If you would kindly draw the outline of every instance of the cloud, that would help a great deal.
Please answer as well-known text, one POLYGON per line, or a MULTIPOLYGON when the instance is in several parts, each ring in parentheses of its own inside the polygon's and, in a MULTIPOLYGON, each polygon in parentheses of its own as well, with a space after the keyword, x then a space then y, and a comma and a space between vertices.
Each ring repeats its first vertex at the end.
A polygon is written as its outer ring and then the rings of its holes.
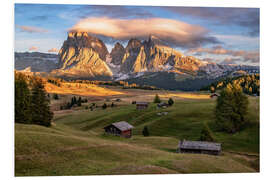
POLYGON ((38 47, 34 46, 33 46, 29 48, 29 51, 37 51, 38 49, 38 47))
POLYGON ((213 44, 220 43, 216 38, 208 35, 209 31, 206 29, 200 26, 188 24, 184 22, 170 19, 160 18, 136 19, 127 20, 125 19, 117 19, 105 17, 100 18, 86 18, 81 20, 70 29, 70 31, 74 31, 87 32, 95 35, 99 35, 116 39, 121 40, 128 40, 134 37, 141 39, 145 39, 150 35, 154 35, 173 46, 188 47, 197 47, 206 44, 211 43, 213 44))
POLYGON ((52 48, 47 51, 49 52, 54 52, 58 53, 59 49, 55 48, 52 48))
POLYGON ((22 31, 22 32, 35 33, 46 33, 49 31, 47 30, 42 28, 31 26, 23 26, 17 25, 16 27, 22 31))
POLYGON ((259 8, 236 8, 210 7, 163 7, 163 9, 167 10, 174 13, 184 16, 189 16, 210 21, 214 24, 225 25, 235 25, 243 27, 247 29, 247 34, 250 36, 257 36, 259 35, 260 27, 260 12, 259 8))
POLYGON ((259 50, 245 51, 247 50, 233 50, 225 49, 224 47, 220 46, 215 46, 212 48, 203 48, 201 47, 188 50, 187 53, 196 54, 200 53, 204 53, 218 55, 229 55, 229 56, 242 58, 242 60, 247 61, 254 63, 258 63, 260 59, 260 55, 259 50))
POLYGON ((224 65, 233 64, 238 64, 236 63, 243 61, 239 58, 234 58, 228 57, 224 59, 220 64, 226 64, 224 65))
POLYGON ((89 6, 79 7, 78 9, 81 16, 83 18, 89 17, 89 15, 97 17, 100 16, 104 16, 105 13, 107 17, 116 18, 125 18, 123 19, 132 18, 137 18, 141 17, 146 18, 152 17, 154 16, 151 12, 146 10, 147 7, 133 6, 129 6, 109 5, 105 5, 107 6, 99 5, 93 5, 89 6))

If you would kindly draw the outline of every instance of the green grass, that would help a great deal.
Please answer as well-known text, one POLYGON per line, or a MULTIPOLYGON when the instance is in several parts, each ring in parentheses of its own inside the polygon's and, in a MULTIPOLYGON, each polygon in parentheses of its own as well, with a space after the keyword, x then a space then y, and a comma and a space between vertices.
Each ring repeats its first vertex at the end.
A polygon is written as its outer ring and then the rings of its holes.
POLYGON ((235 134, 228 134, 215 131, 213 124, 215 118, 213 114, 215 104, 215 100, 177 100, 173 106, 166 109, 156 109, 155 104, 151 104, 147 110, 140 111, 136 110, 134 105, 121 106, 104 110, 97 110, 93 111, 85 110, 65 115, 55 117, 53 126, 49 128, 35 125, 31 125, 15 124, 15 176, 73 175, 116 174, 146 174, 175 173, 201 173, 224 172, 253 172, 258 171, 258 158, 250 160, 245 156, 238 156, 228 152, 234 152, 259 155, 259 99, 250 97, 250 108, 248 116, 250 121, 250 125, 240 132, 235 134), (179 139, 198 140, 204 122, 208 123, 217 141, 222 142, 223 155, 217 156, 194 154, 181 154, 175 153, 179 139), (103 127, 113 122, 126 121, 135 126, 133 132, 134 136, 130 139, 128 139, 103 134, 103 127), (147 125, 150 133, 149 137, 142 137, 142 128, 147 125), (159 116, 155 113, 162 111, 168 112, 168 116, 159 116))

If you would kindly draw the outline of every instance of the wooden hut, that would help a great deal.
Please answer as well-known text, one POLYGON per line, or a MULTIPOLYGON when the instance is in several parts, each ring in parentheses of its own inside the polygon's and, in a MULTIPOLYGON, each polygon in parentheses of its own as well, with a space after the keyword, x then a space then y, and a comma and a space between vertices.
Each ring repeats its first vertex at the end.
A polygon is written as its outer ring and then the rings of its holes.
POLYGON ((195 153, 206 154, 219 155, 221 152, 221 143, 208 142, 204 141, 190 141, 182 140, 184 141, 180 141, 178 147, 177 152, 182 153, 195 153))
POLYGON ((145 109, 149 108, 148 107, 148 102, 136 102, 136 109, 140 110, 145 109))
POLYGON ((128 123, 124 121, 120 121, 120 122, 113 123, 105 127, 104 126, 105 133, 111 134, 127 138, 130 138, 132 135, 132 130, 133 126, 128 123))

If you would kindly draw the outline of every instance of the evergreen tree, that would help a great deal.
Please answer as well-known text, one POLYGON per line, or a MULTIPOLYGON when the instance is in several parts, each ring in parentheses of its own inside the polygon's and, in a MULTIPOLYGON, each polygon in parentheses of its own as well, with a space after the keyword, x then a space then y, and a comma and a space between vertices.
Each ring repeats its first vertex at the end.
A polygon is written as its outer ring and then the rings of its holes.
POLYGON ((221 91, 220 95, 217 100, 216 110, 215 111, 216 119, 216 123, 219 128, 230 133, 234 133, 239 130, 243 128, 243 126, 247 124, 247 120, 246 118, 248 107, 248 97, 243 94, 241 86, 238 84, 228 84, 226 88, 221 91))
POLYGON ((50 103, 48 98, 46 97, 46 93, 44 89, 44 85, 42 79, 38 77, 34 77, 36 78, 33 78, 32 97, 31 100, 32 108, 32 123, 40 125, 49 126, 51 125, 51 119, 53 118, 53 114, 50 110, 49 103, 50 103))
POLYGON ((215 141, 214 138, 214 137, 210 129, 206 123, 204 123, 204 126, 201 132, 200 141, 207 141, 211 142, 215 141))
POLYGON ((143 136, 147 137, 148 136, 150 135, 147 127, 148 126, 144 126, 144 128, 142 132, 143 136))
POLYGON ((161 101, 157 93, 154 99, 154 103, 160 103, 161 101))
POLYGON ((168 103, 171 107, 174 103, 173 99, 171 98, 169 98, 168 103))
POLYGON ((18 123, 31 123, 31 118, 32 120, 31 113, 31 101, 30 90, 27 83, 26 76, 21 73, 16 73, 15 76, 15 122, 18 123))
POLYGON ((108 108, 107 107, 107 104, 105 102, 102 107, 104 109, 108 108))
POLYGON ((80 96, 77 102, 77 105, 80 106, 81 106, 82 100, 80 96))
POLYGON ((55 100, 58 100, 59 98, 58 94, 54 94, 53 97, 55 100))

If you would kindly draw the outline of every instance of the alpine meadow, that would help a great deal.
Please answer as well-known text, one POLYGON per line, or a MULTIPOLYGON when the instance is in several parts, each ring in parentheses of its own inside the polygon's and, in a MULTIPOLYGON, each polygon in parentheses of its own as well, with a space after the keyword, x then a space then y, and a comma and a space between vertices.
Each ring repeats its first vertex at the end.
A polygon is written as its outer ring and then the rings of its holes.
POLYGON ((15 176, 55 176, 159 174, 223 173, 260 173, 260 53, 259 8, 148 6, 45 4, 26 4, 16 3, 14 7, 15 17, 14 87, 15 105, 14 116, 15 126, 15 176))

